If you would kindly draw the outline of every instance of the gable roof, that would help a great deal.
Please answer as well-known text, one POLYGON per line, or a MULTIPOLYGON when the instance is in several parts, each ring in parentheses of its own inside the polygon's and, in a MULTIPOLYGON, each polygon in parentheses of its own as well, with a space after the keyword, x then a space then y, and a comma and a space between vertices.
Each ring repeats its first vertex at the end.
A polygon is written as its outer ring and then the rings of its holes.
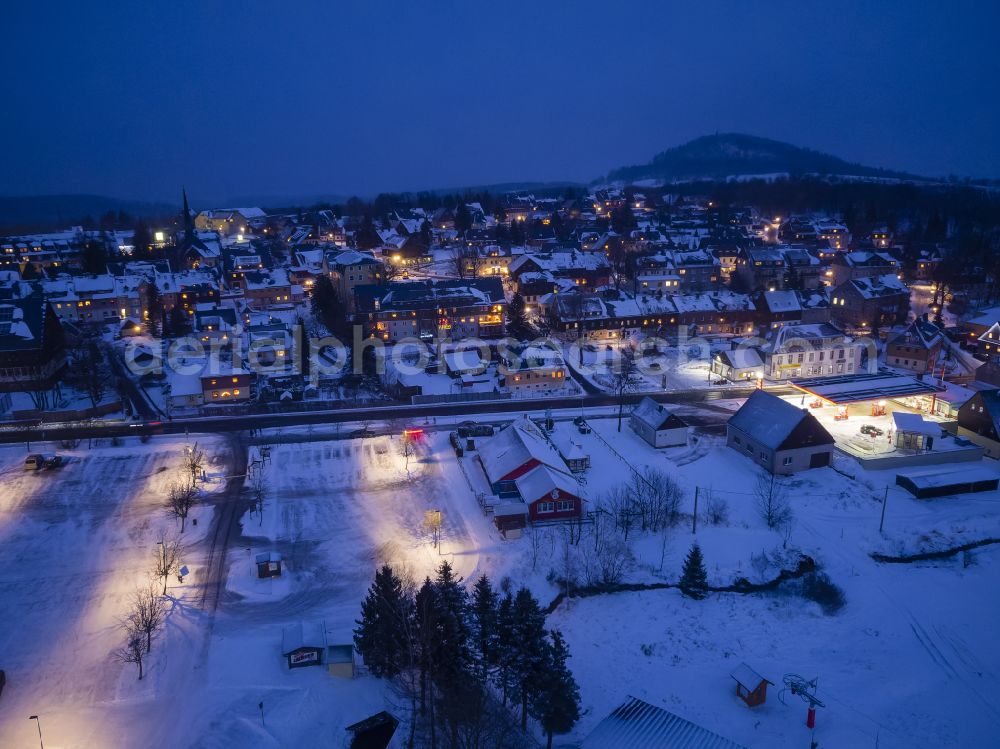
POLYGON ((687 423, 670 410, 646 395, 633 412, 632 416, 656 431, 667 429, 688 427, 687 423))
POLYGON ((561 470, 557 470, 547 465, 540 465, 515 480, 515 485, 523 500, 527 503, 532 503, 540 499, 548 499, 555 490, 573 497, 582 498, 581 486, 576 479, 561 470))
POLYGON ((775 450, 793 446, 833 444, 834 440, 821 424, 806 410, 793 405, 774 395, 762 390, 756 390, 730 419, 728 424, 742 432, 755 441, 770 449, 775 450), (794 444, 801 441, 806 444, 794 444))
POLYGON ((496 483, 533 459, 558 471, 562 471, 565 467, 558 453, 545 439, 536 425, 526 417, 520 417, 491 438, 483 442, 479 449, 480 460, 491 483, 496 483))
POLYGON ((763 361, 757 348, 749 347, 737 347, 739 348, 728 350, 723 350, 716 354, 716 357, 725 364, 735 369, 744 369, 759 368, 763 367, 763 361))
POLYGON ((739 665, 731 674, 731 677, 739 684, 751 692, 755 690, 763 683, 774 684, 762 676, 744 662, 739 665))
POLYGON ((941 334, 940 329, 933 323, 919 316, 900 333, 889 339, 888 343, 899 345, 909 345, 920 346, 928 350, 940 340, 941 334))
POLYGON ((46 322, 47 318, 55 316, 49 304, 39 291, 21 298, 4 300, 0 305, 0 352, 41 350, 45 346, 46 322))
POLYGON ((691 749, 745 749, 745 747, 686 720, 673 713, 630 696, 626 701, 600 722, 581 744, 581 749, 691 749))

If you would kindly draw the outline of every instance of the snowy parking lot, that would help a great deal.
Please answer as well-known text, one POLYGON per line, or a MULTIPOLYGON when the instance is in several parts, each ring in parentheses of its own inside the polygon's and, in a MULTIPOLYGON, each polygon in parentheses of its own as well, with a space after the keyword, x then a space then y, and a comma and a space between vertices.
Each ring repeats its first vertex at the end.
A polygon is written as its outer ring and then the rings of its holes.
MULTIPOLYGON (((457 460, 445 425, 423 424, 409 439, 392 423, 388 435, 345 439, 306 430, 271 430, 251 441, 247 455, 264 487, 263 512, 245 513, 230 543, 217 610, 206 601, 207 559, 220 538, 216 530, 232 459, 232 440, 200 439, 209 459, 201 497, 185 533, 186 582, 170 581, 168 622, 156 640, 141 683, 133 668, 112 659, 128 594, 147 575, 159 532, 179 527, 163 508, 165 488, 184 471, 184 438, 75 448, 62 468, 36 472, 23 470, 24 447, 0 450, 0 590, 6 615, 0 621, 0 664, 9 680, 0 702, 0 735, 26 747, 37 737, 27 715, 41 715, 48 747, 259 747, 341 746, 345 726, 399 701, 385 683, 364 674, 348 682, 319 669, 288 669, 281 656, 282 629, 298 622, 324 622, 331 642, 347 644, 375 566, 386 562, 418 582, 446 558, 470 584, 482 573, 515 586, 525 584, 545 606, 564 590, 566 577, 587 584, 598 519, 574 535, 558 524, 531 529, 519 540, 504 540, 479 507, 475 452, 457 460), (258 580, 252 559, 265 551, 282 556, 282 577, 258 580), (440 549, 425 520, 431 510, 441 511, 440 549)), ((614 491, 650 469, 666 476, 680 489, 676 523, 653 531, 632 527, 619 580, 651 589, 566 599, 549 615, 548 625, 565 631, 582 696, 583 715, 574 732, 555 741, 570 747, 629 694, 666 708, 749 747, 806 746, 805 704, 781 690, 786 673, 817 679, 821 707, 814 738, 825 746, 923 747, 977 746, 1000 727, 1000 657, 994 639, 997 546, 920 564, 879 564, 869 554, 906 554, 1000 536, 1000 491, 921 501, 894 486, 894 472, 866 472, 850 459, 780 481, 794 518, 786 529, 768 529, 755 506, 759 468, 726 446, 718 426, 740 403, 721 400, 680 409, 697 425, 685 446, 654 450, 607 409, 587 414, 592 431, 582 434, 572 422, 579 412, 555 412, 554 443, 576 444, 591 462, 578 481, 589 511, 600 516, 614 491), (844 606, 827 611, 793 582, 766 593, 713 593, 697 602, 672 589, 693 540, 702 546, 710 585, 727 586, 739 577, 762 583, 807 554, 843 593, 844 606), (774 683, 765 705, 752 711, 735 697, 729 673, 744 660, 774 683), (705 511, 723 504, 726 516, 711 523, 705 511), (700 502, 696 534, 691 523, 696 491, 700 502), (885 533, 878 529, 886 496, 885 533)), ((242 492, 248 508, 252 477, 242 492)), ((994 461, 980 464, 1000 474, 994 461)))

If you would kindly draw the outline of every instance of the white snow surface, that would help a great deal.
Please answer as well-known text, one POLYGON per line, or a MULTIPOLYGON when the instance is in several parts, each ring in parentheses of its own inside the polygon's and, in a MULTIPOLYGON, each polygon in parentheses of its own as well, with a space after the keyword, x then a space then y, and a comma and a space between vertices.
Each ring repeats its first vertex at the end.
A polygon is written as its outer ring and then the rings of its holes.
MULTIPOLYGON (((425 424, 424 441, 407 462, 397 437, 341 439, 304 429, 267 431, 272 456, 263 469, 268 489, 262 516, 243 516, 241 535, 230 542, 226 585, 215 613, 201 609, 199 580, 212 542, 212 504, 229 470, 229 440, 199 437, 211 460, 197 524, 186 529, 188 579, 169 583, 170 616, 154 644, 144 680, 108 655, 122 641, 118 624, 130 591, 145 579, 159 530, 178 526, 161 508, 166 486, 182 474, 183 438, 157 437, 147 444, 79 446, 61 470, 24 472, 25 446, 0 447, 0 666, 8 676, 0 704, 0 746, 33 746, 38 737, 28 715, 40 715, 47 747, 260 747, 343 746, 345 726, 383 709, 401 713, 387 684, 364 674, 351 681, 335 679, 320 668, 287 669, 280 653, 283 627, 298 622, 324 622, 332 642, 347 642, 376 565, 387 561, 417 582, 447 558, 470 585, 481 574, 529 586, 545 606, 557 595, 567 560, 582 577, 589 535, 564 555, 565 531, 560 525, 530 530, 520 540, 503 541, 481 510, 471 485, 483 490, 470 459, 455 459, 444 426, 425 424), (250 558, 271 551, 282 554, 283 575, 274 580, 256 580, 250 558), (429 509, 443 511, 442 549, 435 549, 422 523, 429 509)), ((714 593, 697 602, 670 588, 564 600, 547 620, 566 635, 582 697, 582 719, 570 735, 556 738, 556 746, 573 746, 630 693, 751 748, 808 746, 805 703, 780 691, 785 673, 818 678, 819 711, 815 738, 823 746, 910 748, 990 746, 1000 729, 1000 650, 996 643, 1000 547, 988 546, 944 560, 906 565, 878 564, 869 553, 899 554, 938 549, 1000 535, 1000 491, 919 501, 895 485, 895 471, 866 471, 855 461, 838 455, 833 468, 816 469, 782 481, 796 517, 788 534, 766 529, 753 504, 757 466, 725 445, 721 433, 695 431, 688 446, 656 451, 610 415, 587 413, 593 432, 581 435, 571 422, 580 410, 556 412, 556 442, 577 442, 593 463, 585 475, 587 496, 596 507, 611 488, 650 466, 670 474, 684 490, 679 524, 664 533, 632 532, 632 555, 624 581, 673 584, 694 538, 703 548, 710 585, 770 579, 804 552, 814 559, 846 595, 846 607, 831 615, 786 587, 774 593, 714 593), (764 706, 750 710, 735 695, 731 673, 742 661, 773 683, 764 706), (726 500, 730 518, 718 526, 701 517, 693 535, 690 515, 697 486, 701 510, 712 499, 726 500), (883 499, 888 496, 884 533, 878 532, 883 499)), ((1000 475, 996 461, 982 460, 967 467, 1000 475)), ((739 401, 712 401, 712 409, 732 412, 739 401)), ((47 444, 31 446, 33 452, 68 452, 47 444)))

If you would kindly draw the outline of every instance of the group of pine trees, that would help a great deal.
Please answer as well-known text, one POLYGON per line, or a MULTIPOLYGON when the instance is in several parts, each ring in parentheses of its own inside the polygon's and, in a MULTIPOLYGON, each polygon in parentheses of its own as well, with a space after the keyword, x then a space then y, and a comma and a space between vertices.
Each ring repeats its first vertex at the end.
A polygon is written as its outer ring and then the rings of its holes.
POLYGON ((442 563, 433 580, 429 578, 413 593, 388 565, 379 569, 363 603, 354 638, 356 646, 373 675, 394 680, 407 697, 411 712, 409 746, 414 746, 417 734, 430 747, 506 746, 517 743, 514 712, 518 713, 521 731, 526 730, 529 716, 538 721, 551 746, 553 734, 568 732, 579 718, 579 690, 567 663, 569 651, 559 631, 546 632, 544 612, 528 590, 497 592, 486 575, 479 577, 470 594, 447 562, 442 563))

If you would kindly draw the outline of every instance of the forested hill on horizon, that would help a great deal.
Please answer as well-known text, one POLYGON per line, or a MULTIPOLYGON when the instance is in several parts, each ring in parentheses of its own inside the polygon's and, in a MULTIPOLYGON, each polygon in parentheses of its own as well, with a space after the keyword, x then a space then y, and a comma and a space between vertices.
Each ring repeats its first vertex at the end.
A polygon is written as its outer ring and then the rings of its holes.
MULTIPOLYGON (((594 186, 611 182, 639 183, 645 180, 672 182, 722 182, 732 177, 749 177, 765 175, 787 175, 794 180, 808 175, 892 179, 935 185, 970 184, 969 180, 922 177, 904 172, 851 163, 834 156, 772 139, 744 134, 728 133, 703 136, 659 153, 647 164, 621 167, 592 182, 594 186)), ((158 218, 176 213, 180 206, 181 185, 169 185, 162 192, 176 192, 178 201, 153 201, 131 196, 110 196, 81 194, 0 196, 0 231, 19 231, 61 228, 97 219, 110 213, 122 213, 134 218, 158 218)), ((349 191, 312 195, 277 195, 264 192, 242 193, 242 197, 225 199, 199 193, 197 186, 186 185, 194 209, 199 210, 239 205, 258 205, 270 209, 347 204, 349 191)), ((570 188, 579 192, 589 189, 585 183, 552 180, 545 182, 512 182, 432 188, 420 185, 411 191, 381 191, 383 195, 477 195, 524 191, 542 195, 559 194, 570 188)), ((972 180, 971 184, 996 185, 996 180, 972 180)), ((360 200, 370 203, 376 195, 357 195, 360 200)))
POLYGON ((609 181, 635 182, 641 180, 716 180, 739 175, 789 174, 795 176, 809 174, 907 179, 924 179, 908 173, 852 163, 828 154, 767 138, 737 133, 727 133, 703 136, 657 154, 648 164, 622 167, 611 172, 605 177, 609 181))

